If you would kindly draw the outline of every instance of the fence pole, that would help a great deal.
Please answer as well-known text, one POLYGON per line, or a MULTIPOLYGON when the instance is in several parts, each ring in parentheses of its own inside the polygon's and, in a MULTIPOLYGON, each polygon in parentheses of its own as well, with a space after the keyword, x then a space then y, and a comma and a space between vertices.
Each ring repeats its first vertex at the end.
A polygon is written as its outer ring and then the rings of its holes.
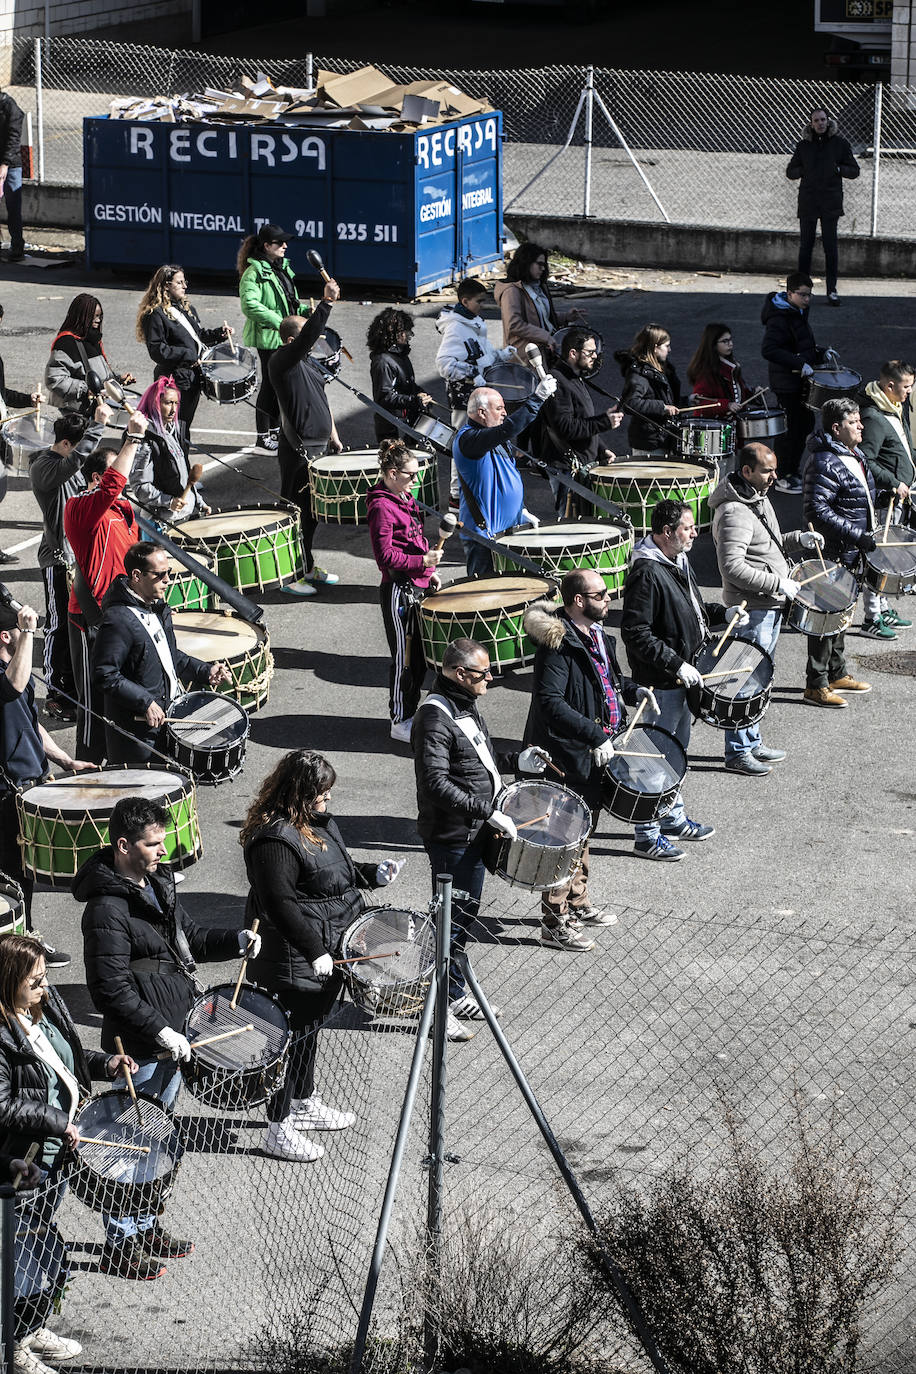
POLYGON ((42 63, 42 40, 37 36, 34 41, 34 57, 35 79, 37 135, 37 180, 39 184, 44 183, 45 173, 44 149, 43 102, 42 63))
POLYGON ((879 81, 875 85, 873 132, 873 166, 871 208, 871 224, 870 233, 871 237, 877 236, 878 226, 878 197, 879 187, 880 153, 882 132, 883 94, 883 83, 879 81))
POLYGON ((15 1333, 15 1237, 16 1231, 15 1196, 12 1186, 6 1184, 0 1193, 0 1208, 2 1212, 2 1225, 0 1229, 0 1330, 2 1334, 2 1354, 0 1358, 3 1374, 13 1374, 14 1368, 15 1333))
POLYGON ((592 160, 593 115, 594 97, 594 68, 590 65, 587 70, 585 114, 585 165, 583 217, 589 217, 590 211, 592 160))
POLYGON ((314 83, 313 54, 309 51, 306 56, 306 87, 310 90, 314 88, 314 83))
MULTIPOLYGON (((451 931, 452 875, 438 875, 437 880, 438 908, 436 916, 436 998, 433 1033, 429 1149, 428 1158, 429 1174, 427 1216, 427 1263, 431 1280, 431 1290, 437 1305, 440 1276, 442 1205, 444 1186, 446 1081, 446 1061, 445 1052, 449 994, 451 931)), ((424 1345, 428 1369, 433 1369, 438 1352, 439 1340, 439 1317, 427 1308, 424 1319, 424 1345)))
POLYGON ((662 215, 666 223, 670 223, 670 219, 647 177, 622 134, 618 126, 608 110, 600 95, 596 94, 597 102, 609 125, 627 156, 649 192, 662 215))

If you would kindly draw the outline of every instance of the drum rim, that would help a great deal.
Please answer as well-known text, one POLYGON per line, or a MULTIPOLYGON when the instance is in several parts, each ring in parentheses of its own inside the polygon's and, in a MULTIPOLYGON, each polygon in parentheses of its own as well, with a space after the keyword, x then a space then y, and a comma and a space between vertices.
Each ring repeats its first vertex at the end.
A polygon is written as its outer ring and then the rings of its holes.
MULTIPOLYGON (((246 621, 233 613, 227 615, 223 612, 190 610, 171 608, 173 625, 176 635, 182 628, 187 633, 193 633, 192 627, 186 624, 182 625, 182 619, 193 616, 198 617, 211 616, 223 622, 235 622, 250 629, 254 634, 254 644, 260 647, 269 646, 269 632, 266 626, 246 621)), ((225 653, 219 657, 226 658, 230 663, 240 656, 239 652, 233 655, 225 653)), ((250 653, 250 649, 245 649, 244 654, 250 653)), ((197 632, 204 628, 199 626, 197 632)))
MULTIPOLYGON (((230 749, 244 742, 250 733, 251 722, 249 713, 234 696, 201 688, 197 688, 180 694, 171 701, 169 708, 170 712, 174 713, 176 707, 182 702, 196 696, 215 699, 220 703, 226 702, 237 708, 246 725, 246 734, 229 745, 216 746, 221 752, 230 749)), ((193 752, 204 752, 210 746, 198 745, 188 745, 189 750, 193 752)), ((174 733, 167 723, 166 728, 170 733, 174 733)))
MULTIPOLYGON (((321 474, 331 473, 335 470, 328 465, 334 462, 338 462, 350 454, 354 455, 364 453, 374 459, 375 472, 380 473, 377 450, 343 450, 339 453, 320 455, 309 460, 309 469, 321 474)), ((421 479, 430 464, 430 454, 422 450, 411 450, 412 455, 418 458, 422 457, 424 461, 418 470, 417 479, 421 479)), ((359 468, 341 468, 337 470, 345 473, 367 471, 369 465, 364 465, 359 468)), ((343 499, 357 499, 366 493, 352 493, 343 499)))
MULTIPOLYGON (((428 927, 433 941, 428 967, 413 975, 398 981, 404 984, 415 984, 425 980, 435 969, 435 926, 428 912, 422 912, 412 908, 389 905, 368 908, 348 926, 340 940, 340 957, 346 958, 350 950, 350 938, 369 921, 377 918, 380 913, 388 911, 400 911, 412 916, 428 927)), ((358 974, 359 965, 350 965, 343 969, 345 977, 350 978, 358 974)), ((399 984, 391 984, 386 987, 386 991, 395 990, 399 984)), ((364 986, 372 986, 367 981, 364 986)))
MULTIPOLYGON (((298 517, 297 513, 282 506, 265 503, 254 503, 224 507, 214 511, 209 516, 194 516, 180 522, 175 527, 175 534, 196 539, 205 543, 226 537, 222 534, 212 534, 208 536, 206 531, 189 533, 186 526, 203 526, 206 522, 216 520, 235 513, 259 511, 271 511, 276 513, 278 519, 272 524, 268 523, 260 527, 263 533, 272 533, 281 529, 288 529, 295 524, 298 517)), ((237 533, 241 535, 245 532, 240 529, 237 533)))
MULTIPOLYGON (((491 578, 482 579, 462 577, 424 598, 420 604, 421 615, 436 597, 451 594, 459 588, 467 589, 475 585, 479 587, 489 582, 512 581, 512 576, 504 578, 497 576, 491 578)), ((533 601, 550 594, 552 582, 549 578, 520 573, 517 579, 532 582, 540 582, 545 584, 545 588, 529 598, 515 602, 504 603, 497 609, 506 612, 513 610, 522 610, 533 601)), ((438 611, 434 606, 430 611, 431 615, 459 615, 463 613, 450 610, 438 611)))
MULTIPOLYGON (((194 794, 194 781, 181 774, 162 769, 151 770, 151 772, 164 773, 175 778, 179 785, 155 799, 165 806, 171 801, 180 802, 194 794)), ((30 795, 42 788, 53 788, 60 785, 73 782, 73 776, 35 784, 17 795, 17 800, 30 815, 41 816, 48 814, 29 801, 30 795)), ((98 816, 99 812, 85 806, 69 809, 61 805, 56 808, 62 817, 77 816, 98 816)), ((123 772, 132 770, 100 770, 100 773, 113 772, 123 772)), ((127 789, 131 784, 124 784, 124 795, 132 795, 127 789)), ((112 808, 120 798, 116 798, 110 802, 112 808)), ((98 777, 99 773, 92 775, 98 777)))
MULTIPOLYGON (((632 523, 629 528, 610 522, 579 522, 571 521, 565 524, 561 521, 550 524, 542 524, 536 528, 530 527, 530 540, 526 539, 522 528, 496 535, 495 542, 511 549, 513 540, 526 549, 531 550, 538 548, 537 539, 545 534, 570 532, 576 530, 583 531, 591 529, 596 531, 601 530, 606 536, 615 531, 622 537, 609 545, 613 548, 617 548, 633 536, 632 523)), ((551 552, 555 551, 555 546, 549 546, 551 552)), ((547 550, 548 546, 542 546, 547 550)))
MULTIPOLYGON (((686 749, 672 732, 659 725, 650 723, 644 724, 640 721, 636 726, 636 730, 654 731, 662 734, 672 741, 679 751, 683 759, 683 771, 676 786, 680 786, 689 770, 689 762, 686 749)), ((609 779, 617 786, 627 788, 627 784, 610 772, 610 768, 613 761, 613 757, 603 769, 604 777, 609 779)), ((633 796, 646 797, 655 795, 663 796, 672 789, 666 788, 660 793, 637 792, 633 789, 628 789, 633 796)), ((612 739, 612 743, 623 736, 629 727, 625 725, 612 739)))
POLYGON ((650 470, 663 468, 666 477, 669 471, 687 474, 693 469, 693 476, 703 475, 707 480, 711 480, 711 465, 691 461, 687 462, 675 459, 657 459, 650 463, 635 459, 629 462, 593 466, 590 470, 590 476, 602 476, 606 473, 612 475, 618 473, 626 477, 647 476, 650 470))
MULTIPOLYGON (((285 1027, 286 1041, 283 1049, 272 1056, 271 1061, 283 1057, 288 1051, 293 1035, 288 1013, 276 993, 245 979, 239 989, 239 997, 244 992, 252 993, 275 1006, 280 1013, 285 1027)), ((210 986, 194 1000, 185 1017, 184 1030, 186 1034, 191 1025, 191 1018, 198 1006, 208 998, 224 990, 231 1000, 236 988, 234 981, 210 986)), ((229 1070, 222 1066, 217 1066, 216 1071, 229 1075, 243 1074, 249 1072, 258 1072, 264 1065, 253 1065, 246 1069, 229 1070)))
MULTIPOLYGON (((536 778, 518 779, 505 785, 499 794, 500 802, 511 793, 535 786, 547 786, 570 796, 583 808, 586 820, 586 832, 584 836, 574 841, 568 841, 562 845, 538 844, 533 841, 528 841, 533 848, 566 850, 575 847, 587 840, 591 829, 591 810, 581 795, 565 784, 540 777, 536 778)), ((510 845, 515 842, 504 837, 510 845)), ((525 836, 518 836, 519 839, 525 840, 525 836)))
POLYGON ((201 368, 205 366, 211 355, 219 348, 230 348, 230 358, 234 347, 236 357, 240 357, 243 353, 249 355, 251 359, 251 364, 256 370, 258 361, 257 351, 244 343, 234 344, 228 340, 221 340, 217 343, 209 346, 200 357, 199 361, 201 368))

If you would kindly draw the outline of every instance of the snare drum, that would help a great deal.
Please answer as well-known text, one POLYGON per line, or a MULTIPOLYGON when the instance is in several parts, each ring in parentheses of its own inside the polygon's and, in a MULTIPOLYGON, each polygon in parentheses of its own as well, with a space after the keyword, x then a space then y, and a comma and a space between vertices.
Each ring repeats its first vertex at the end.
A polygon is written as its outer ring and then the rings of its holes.
POLYGON ((786 412, 780 408, 760 408, 742 410, 738 415, 738 433, 741 446, 756 441, 776 437, 787 432, 786 412))
POLYGON ((844 632, 851 622, 859 590, 857 579, 851 570, 828 560, 826 575, 814 577, 823 570, 819 559, 810 559, 792 567, 788 576, 799 582, 808 582, 789 605, 787 620, 794 628, 807 635, 815 637, 826 637, 844 632))
POLYGON ((170 703, 167 722, 164 727, 164 738, 167 752, 201 784, 218 784, 235 777, 242 771, 250 729, 248 714, 236 701, 212 691, 201 690, 181 695, 170 703))
POLYGON ((861 388, 862 379, 860 375, 851 369, 839 367, 837 368, 817 368, 808 376, 803 379, 803 400, 805 405, 812 410, 819 410, 827 400, 848 396, 855 396, 861 388))
POLYGON ((715 480, 714 469, 696 464, 661 460, 643 461, 629 461, 593 467, 588 475, 596 494, 606 500, 622 504, 633 526, 635 537, 640 538, 649 533, 651 528, 651 511, 660 499, 672 499, 685 502, 692 510, 697 527, 704 530, 710 523, 709 498, 715 480))
MULTIPOLYGON (((540 526, 536 529, 525 526, 498 536, 497 543, 539 565, 559 579, 567 571, 575 569, 591 569, 600 573, 608 590, 615 595, 620 594, 633 546, 633 528, 605 523, 570 522, 540 526)), ((512 559, 494 552, 493 558, 497 571, 512 573, 516 565, 512 559)))
POLYGON ((167 771, 140 769, 108 769, 37 784, 17 796, 17 801, 23 869, 30 876, 54 885, 68 885, 83 863, 109 843, 108 821, 115 804, 123 798, 137 796, 162 803, 169 815, 165 836, 166 860, 176 868, 185 868, 200 859, 202 851, 195 786, 189 778, 167 771))
POLYGON ((257 353, 253 349, 227 341, 223 341, 207 350, 200 359, 200 369, 203 394, 218 404, 234 404, 247 400, 257 388, 257 353))
POLYGON ((735 429, 733 421, 702 418, 684 417, 678 427, 678 454, 684 461, 696 460, 704 462, 715 462, 733 455, 735 447, 735 429))
POLYGON ((40 417, 33 413, 10 421, 0 427, 0 433, 5 439, 10 448, 9 463, 20 471, 27 465, 29 457, 40 450, 49 448, 54 442, 53 417, 48 416, 46 407, 42 407, 40 417))
MULTIPOLYGON (((169 557, 168 564, 170 576, 165 597, 167 604, 174 610, 196 610, 205 611, 211 608, 212 592, 205 582, 195 573, 186 568, 177 558, 169 557)), ((213 559, 204 554, 199 554, 195 552, 195 556, 208 570, 212 569, 213 559)))
POLYGON ((494 832, 486 839, 484 860, 487 867, 510 885, 533 891, 545 891, 566 883, 578 868, 592 825, 591 811, 580 796, 565 786, 540 780, 524 780, 508 786, 497 798, 497 808, 515 822, 518 832, 515 840, 494 832))
POLYGON ((496 391, 504 400, 509 415, 533 394, 538 384, 538 377, 532 369, 520 363, 496 363, 486 369, 483 374, 488 387, 496 391))
POLYGON ((23 893, 19 884, 8 875, 0 871, 0 933, 26 934, 23 893))
MULTIPOLYGON (((366 495, 380 480, 377 450, 350 450, 342 453, 314 458, 309 461, 309 488, 313 513, 317 520, 333 523, 367 523, 366 495)), ((417 459, 420 466, 411 494, 428 506, 437 508, 439 501, 437 463, 423 450, 411 449, 411 456, 417 459)))
POLYGON ((687 770, 687 755, 682 745, 673 735, 660 727, 635 725, 625 743, 621 734, 613 741, 617 751, 603 771, 602 786, 602 806, 616 817, 634 824, 650 824, 667 814, 674 805, 687 770))
POLYGON ((916 582, 916 546, 912 542, 916 537, 913 530, 906 526, 890 526, 886 536, 879 530, 880 538, 876 549, 864 555, 864 579, 866 584, 875 591, 890 596, 897 596, 911 590, 916 582))
POLYGON ((341 941, 340 957, 344 959, 360 958, 360 962, 343 965, 340 971, 353 1002, 375 1015, 416 1016, 422 1008, 435 968, 435 931, 429 916, 410 910, 382 907, 367 911, 348 928, 341 941))
POLYGON ((212 515, 185 520, 175 527, 174 539, 183 546, 202 543, 215 559, 217 574, 241 592, 259 591, 282 586, 302 578, 304 573, 300 536, 299 511, 285 507, 259 505, 228 508, 212 515))
POLYGON ((66 1165, 71 1186, 77 1197, 93 1210, 117 1216, 157 1213, 170 1192, 185 1149, 174 1121, 162 1108, 158 1100, 138 1089, 136 1106, 125 1088, 105 1092, 91 1098, 77 1110, 74 1120, 80 1134, 109 1142, 104 1144, 79 1144, 73 1152, 66 1151, 66 1165), (121 1149, 122 1144, 148 1147, 148 1153, 121 1149))
POLYGON ((695 714, 708 724, 717 728, 732 730, 745 729, 755 724, 763 717, 769 704, 774 674, 774 660, 761 646, 734 634, 727 639, 717 657, 713 655, 719 639, 709 640, 700 650, 693 663, 704 677, 703 683, 691 704, 695 714))
POLYGON ((419 417, 412 427, 426 437, 430 444, 441 449, 451 457, 452 447, 456 432, 453 428, 433 416, 424 414, 419 417))
POLYGON ((232 614, 207 612, 174 612, 172 621, 178 647, 182 652, 210 663, 226 662, 231 675, 231 683, 220 683, 217 691, 235 699, 248 712, 254 712, 267 702, 274 666, 267 629, 261 625, 253 625, 232 614))
POLYGON ((482 579, 462 579, 425 598, 419 606, 419 629, 426 661, 432 667, 440 667, 446 646, 455 639, 470 638, 479 643, 488 653, 494 673, 504 668, 523 664, 534 657, 536 647, 526 634, 523 621, 525 611, 531 603, 541 598, 554 596, 554 588, 547 580, 526 576, 506 576, 482 579))
POLYGON ((235 991, 235 984, 217 985, 195 1001, 187 1017, 184 1032, 192 1046, 191 1060, 181 1063, 182 1076, 193 1095, 210 1107, 233 1111, 261 1104, 274 1095, 282 1085, 291 1037, 288 1016, 276 997, 246 982, 241 986, 235 1007, 231 1006, 235 991), (223 1037, 198 1049, 195 1043, 215 1036, 223 1037))

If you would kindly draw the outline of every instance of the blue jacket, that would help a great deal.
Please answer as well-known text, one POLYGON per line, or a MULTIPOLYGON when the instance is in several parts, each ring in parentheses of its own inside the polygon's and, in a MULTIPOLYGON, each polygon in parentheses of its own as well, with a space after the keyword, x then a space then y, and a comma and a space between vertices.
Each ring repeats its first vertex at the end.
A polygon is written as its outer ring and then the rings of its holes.
POLYGON ((536 418, 542 403, 532 395, 498 426, 488 428, 472 421, 459 430, 453 442, 452 451, 461 484, 460 517, 462 524, 475 528, 490 538, 520 523, 524 496, 522 480, 508 446, 536 418), (468 499, 469 490, 478 509, 473 515, 468 499), (478 524, 477 513, 483 516, 483 525, 478 524))
POLYGON ((864 466, 863 456, 858 449, 853 455, 831 436, 816 432, 808 440, 809 457, 805 471, 803 501, 805 522, 810 521, 825 538, 824 557, 852 568, 858 560, 860 550, 874 548, 874 506, 876 490, 873 474, 864 466), (852 473, 841 455, 853 461, 859 460, 863 467, 863 479, 867 482, 868 494, 862 482, 852 473))

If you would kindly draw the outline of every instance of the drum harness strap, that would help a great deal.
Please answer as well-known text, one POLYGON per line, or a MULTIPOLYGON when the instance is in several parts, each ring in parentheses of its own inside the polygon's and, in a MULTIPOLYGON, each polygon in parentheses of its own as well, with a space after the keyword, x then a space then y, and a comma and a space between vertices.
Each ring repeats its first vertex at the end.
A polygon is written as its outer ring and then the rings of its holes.
POLYGON ((470 713, 458 717, 447 699, 438 694, 430 693, 421 705, 434 705, 450 717, 459 731, 466 737, 493 781, 494 789, 494 799, 503 789, 503 782, 496 762, 487 744, 486 737, 478 724, 470 713))

